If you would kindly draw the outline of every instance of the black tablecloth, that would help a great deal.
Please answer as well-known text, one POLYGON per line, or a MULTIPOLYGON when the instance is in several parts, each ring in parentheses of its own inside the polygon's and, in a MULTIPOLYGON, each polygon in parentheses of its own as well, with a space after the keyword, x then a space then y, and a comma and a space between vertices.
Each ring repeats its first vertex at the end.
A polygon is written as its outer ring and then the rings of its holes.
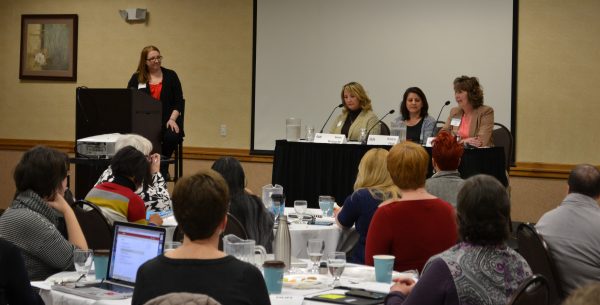
MULTIPOLYGON (((344 144, 327 144, 300 142, 289 142, 285 140, 277 140, 276 145, 273 166, 272 183, 282 185, 285 193, 287 206, 293 206, 293 201, 299 199, 307 200, 309 208, 318 208, 318 195, 330 195, 335 197, 337 202, 341 205, 347 196, 353 192, 353 187, 361 158, 371 148, 383 148, 388 149, 392 146, 375 146, 344 144)), ((479 173, 489 174, 497 178, 503 185, 508 185, 505 167, 504 151, 502 147, 479 149, 465 149, 459 168, 462 177, 466 178, 479 173)), ((428 177, 432 175, 432 167, 430 162, 428 177)), ((431 148, 426 149, 431 155, 431 148)))

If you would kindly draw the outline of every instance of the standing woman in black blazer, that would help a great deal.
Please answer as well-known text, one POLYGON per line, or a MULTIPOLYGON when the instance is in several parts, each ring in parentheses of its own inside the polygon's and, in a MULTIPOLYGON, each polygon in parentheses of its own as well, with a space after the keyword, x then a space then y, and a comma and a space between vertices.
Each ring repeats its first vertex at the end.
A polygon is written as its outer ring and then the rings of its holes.
MULTIPOLYGON (((158 48, 151 45, 142 49, 137 70, 132 76, 128 84, 127 88, 135 88, 143 91, 162 102, 162 117, 163 125, 162 148, 161 154, 169 159, 177 146, 182 140, 184 134, 182 127, 182 114, 184 102, 181 84, 179 79, 175 71, 161 67, 162 57, 158 48)), ((161 173, 168 174, 167 168, 165 163, 164 168, 161 164, 161 173)))

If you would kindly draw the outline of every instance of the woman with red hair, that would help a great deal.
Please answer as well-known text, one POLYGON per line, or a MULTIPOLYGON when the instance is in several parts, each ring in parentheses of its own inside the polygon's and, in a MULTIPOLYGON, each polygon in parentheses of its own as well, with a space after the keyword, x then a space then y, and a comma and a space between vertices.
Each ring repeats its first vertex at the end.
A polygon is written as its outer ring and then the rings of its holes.
POLYGON ((464 151, 463 145, 459 144, 454 137, 447 132, 441 131, 433 141, 432 156, 432 162, 435 173, 432 177, 426 180, 426 189, 429 193, 446 201, 456 208, 457 195, 462 186, 464 181, 461 177, 458 168, 462 156, 464 151))

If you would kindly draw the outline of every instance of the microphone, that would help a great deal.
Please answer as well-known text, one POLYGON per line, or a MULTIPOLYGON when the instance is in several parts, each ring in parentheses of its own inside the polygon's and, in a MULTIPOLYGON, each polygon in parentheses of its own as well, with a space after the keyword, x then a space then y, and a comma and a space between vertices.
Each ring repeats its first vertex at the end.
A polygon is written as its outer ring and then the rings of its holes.
POLYGON ((80 100, 80 90, 83 89, 87 89, 87 87, 85 86, 81 86, 76 88, 76 102, 79 106, 81 109, 81 113, 82 113, 86 123, 89 123, 89 120, 84 107, 80 100))
POLYGON ((379 124, 382 120, 390 114, 392 114, 396 111, 395 110, 394 108, 387 113, 370 128, 367 133, 365 137, 362 142, 363 145, 367 143, 369 135, 373 128, 379 124))
MULTIPOLYGON (((443 106, 442 106, 438 115, 435 122, 434 129, 432 135, 432 137, 436 137, 439 132, 439 130, 435 130, 437 126, 437 122, 439 119, 444 108, 450 104, 450 101, 446 101, 443 106)), ((441 131, 441 128, 440 129, 441 131)))
POLYGON ((330 119, 332 115, 335 111, 337 109, 343 107, 343 104, 340 104, 333 108, 333 109, 327 119, 323 125, 323 127, 321 128, 319 133, 323 133, 323 131, 327 123, 330 119))

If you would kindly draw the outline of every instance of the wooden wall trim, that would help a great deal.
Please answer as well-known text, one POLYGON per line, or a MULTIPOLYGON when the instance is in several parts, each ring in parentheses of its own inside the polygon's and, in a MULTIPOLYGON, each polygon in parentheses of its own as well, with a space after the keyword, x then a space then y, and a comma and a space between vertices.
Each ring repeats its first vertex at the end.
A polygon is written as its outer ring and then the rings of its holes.
MULTIPOLYGON (((260 163, 273 163, 273 156, 255 155, 251 155, 249 149, 217 148, 193 147, 184 147, 184 159, 199 160, 215 160, 223 156, 233 156, 243 162, 260 163)), ((517 162, 515 167, 511 167, 510 172, 510 176, 521 177, 545 178, 566 179, 570 171, 575 166, 570 164, 559 164, 528 162, 517 162)), ((29 140, 25 139, 0 139, 0 150, 11 150, 24 151, 36 145, 44 145, 58 149, 67 153, 74 153, 74 141, 29 140)))
MULTIPOLYGON (((183 153, 184 159, 199 160, 216 160, 223 156, 233 156, 242 162, 261 163, 273 163, 273 156, 255 155, 251 155, 249 150, 245 149, 219 148, 187 147, 184 146, 183 153)), ((60 141, 38 140, 16 139, 0 139, 0 150, 8 150, 25 151, 37 145, 44 145, 69 153, 74 153, 75 142, 71 141, 60 141)))

